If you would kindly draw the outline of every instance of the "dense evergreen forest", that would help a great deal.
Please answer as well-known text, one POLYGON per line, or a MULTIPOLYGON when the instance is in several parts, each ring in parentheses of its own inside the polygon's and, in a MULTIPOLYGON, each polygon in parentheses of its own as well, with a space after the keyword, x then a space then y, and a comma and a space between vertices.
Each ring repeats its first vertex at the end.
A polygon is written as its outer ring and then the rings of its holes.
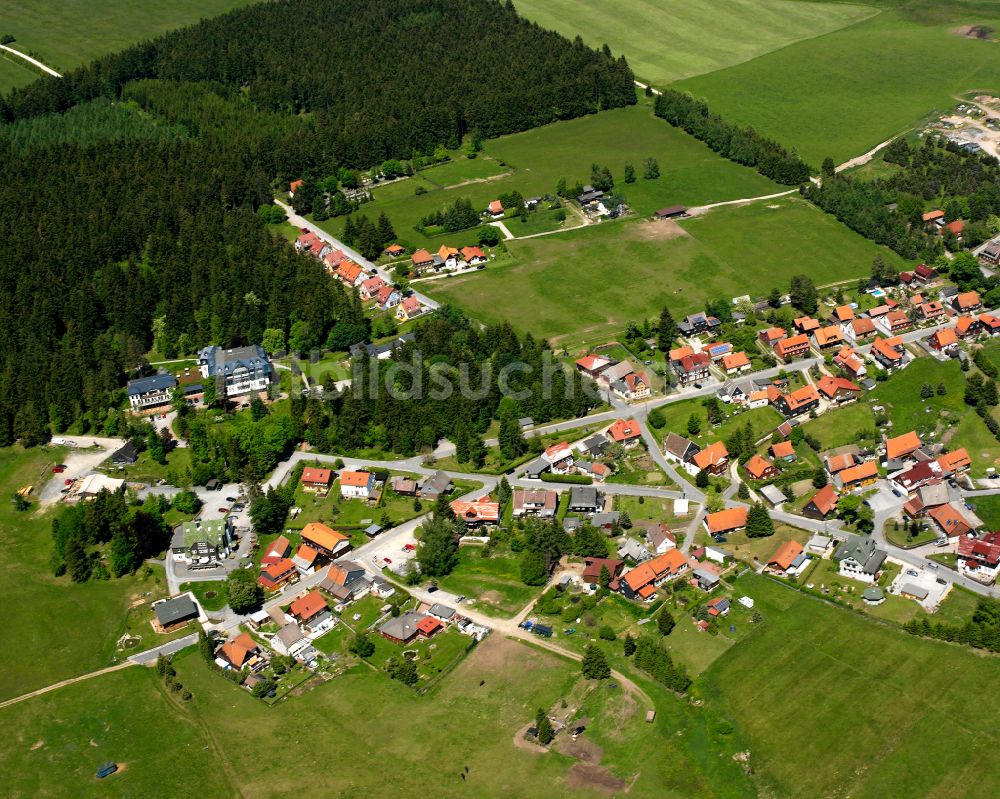
POLYGON ((624 59, 587 48, 579 38, 574 43, 518 17, 513 4, 479 0, 297 0, 250 6, 144 43, 69 73, 62 79, 43 79, 11 94, 1 112, 15 119, 63 110, 82 100, 119 95, 127 82, 148 77, 189 82, 209 81, 244 90, 245 99, 257 109, 312 115, 342 164, 365 169, 388 158, 409 158, 414 152, 429 153, 438 145, 457 147, 465 134, 488 138, 635 102, 632 73, 624 59))
MULTIPOLYGON (((257 213, 282 180, 305 174, 334 175, 340 166, 365 166, 457 143, 462 136, 492 136, 635 101, 631 72, 623 60, 566 40, 518 18, 511 5, 482 0, 295 0, 248 7, 99 60, 62 78, 41 79, 0 102, 0 234, 0 446, 18 437, 32 444, 54 431, 101 429, 110 409, 122 404, 125 379, 139 370, 154 341, 162 354, 189 353, 208 343, 230 346, 260 342, 265 330, 305 322, 317 341, 340 350, 369 337, 369 324, 356 297, 326 275, 320 265, 273 236, 257 213)), ((392 427, 391 445, 405 452, 451 427, 454 417, 423 404, 420 413, 377 405, 363 409, 358 431, 335 421, 345 409, 330 409, 325 425, 310 419, 309 429, 341 444, 367 438, 370 424, 392 427)), ((529 409, 537 420, 570 413, 568 407, 529 409)))
POLYGON ((898 139, 888 146, 883 157, 885 162, 897 167, 886 176, 873 180, 834 174, 832 160, 824 164, 822 186, 808 184, 802 190, 805 196, 864 236, 892 248, 905 258, 931 260, 947 248, 952 251, 977 245, 999 231, 997 217, 1000 213, 1000 163, 992 156, 982 153, 971 153, 940 137, 928 136, 919 144, 898 139), (960 244, 948 230, 943 237, 925 229, 922 218, 929 204, 937 205, 944 211, 946 223, 962 219, 965 223, 960 244))

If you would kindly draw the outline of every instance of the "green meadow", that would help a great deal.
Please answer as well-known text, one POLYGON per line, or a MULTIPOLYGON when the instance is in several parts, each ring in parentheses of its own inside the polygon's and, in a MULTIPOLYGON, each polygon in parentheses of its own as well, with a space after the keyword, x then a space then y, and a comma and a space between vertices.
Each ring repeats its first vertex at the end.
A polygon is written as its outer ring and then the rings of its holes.
POLYGON ((614 3, 581 3, 577 0, 516 0, 515 6, 520 14, 546 28, 553 29, 570 38, 579 35, 589 45, 596 47, 608 44, 616 55, 624 54, 637 77, 658 84, 713 71, 742 62, 779 48, 835 30, 877 13, 870 5, 829 2, 792 2, 788 0, 703 0, 693 3, 676 0, 624 0, 614 3))
POLYGON ((638 220, 607 223, 557 235, 506 243, 514 261, 472 274, 424 283, 421 288, 436 299, 455 303, 485 322, 508 320, 517 328, 565 345, 596 342, 620 332, 627 321, 653 317, 666 304, 677 317, 703 308, 706 299, 729 298, 743 294, 764 295, 773 287, 786 288, 793 274, 808 273, 817 285, 866 275, 877 252, 902 269, 903 263, 895 254, 876 246, 800 199, 786 198, 744 206, 724 207, 679 223, 638 220), (518 302, 502 301, 517 296, 518 302))
POLYGON ((974 40, 957 35, 956 29, 963 24, 982 24, 1000 30, 1000 8, 994 4, 925 2, 887 11, 857 24, 768 53, 745 63, 679 82, 676 87, 707 99, 713 109, 731 120, 751 125, 797 151, 816 168, 827 155, 839 163, 865 152, 883 141, 910 129, 929 115, 942 112, 956 104, 955 95, 975 90, 1000 91, 1000 46, 995 42, 974 40))
POLYGON ((697 689, 711 710, 721 713, 742 737, 750 741, 751 762, 762 795, 794 797, 841 796, 863 797, 908 796, 993 797, 997 792, 997 779, 979 767, 997 745, 996 719, 1000 706, 997 693, 978 689, 1000 680, 1000 660, 954 645, 915 638, 890 625, 878 623, 751 574, 738 580, 735 594, 751 596, 764 620, 759 630, 720 657, 703 676, 697 689), (977 695, 974 711, 969 707, 969 694, 977 695))
MULTIPOLYGON (((388 215, 402 244, 436 248, 445 243, 455 246, 476 241, 477 231, 426 237, 414 229, 423 217, 461 197, 469 197, 476 208, 484 209, 489 202, 505 192, 518 191, 525 197, 553 194, 561 177, 570 185, 589 182, 593 163, 609 167, 616 182, 615 190, 621 192, 636 213, 645 217, 661 207, 678 203, 693 205, 775 193, 784 189, 748 168, 722 159, 702 143, 653 116, 649 99, 642 97, 637 105, 553 124, 485 142, 483 151, 476 159, 459 159, 418 172, 415 177, 374 189, 374 201, 363 206, 360 212, 374 219, 382 211, 388 215), (662 175, 656 180, 643 179, 643 165, 647 157, 656 157, 662 175), (631 162, 638 173, 636 183, 624 184, 624 163, 631 162)), ((527 228, 516 218, 505 222, 514 236, 538 232, 529 222, 527 228)), ((318 223, 336 236, 342 230, 345 217, 318 223)), ((580 224, 577 215, 570 211, 566 225, 580 224)))
POLYGON ((141 576, 76 584, 67 577, 54 578, 49 569, 51 514, 40 514, 36 500, 28 511, 16 512, 8 498, 24 485, 34 484, 36 496, 44 481, 51 477, 51 468, 64 451, 39 448, 27 450, 14 447, 0 450, 0 575, 6 588, 5 601, 9 610, 0 633, 4 656, 0 664, 0 700, 17 696, 60 680, 110 665, 113 661, 115 644, 125 625, 126 611, 131 602, 146 592, 165 593, 165 582, 155 573, 144 580, 141 576))

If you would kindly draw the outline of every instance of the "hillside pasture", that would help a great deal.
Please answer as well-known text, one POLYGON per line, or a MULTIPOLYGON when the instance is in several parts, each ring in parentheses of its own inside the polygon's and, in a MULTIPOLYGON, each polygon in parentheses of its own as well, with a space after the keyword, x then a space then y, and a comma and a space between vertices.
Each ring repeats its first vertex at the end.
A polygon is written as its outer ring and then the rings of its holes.
POLYGON ((970 91, 995 91, 1000 89, 1000 49, 995 42, 976 40, 957 35, 956 28, 962 24, 981 24, 1000 30, 1000 10, 994 5, 929 3, 886 11, 871 19, 780 49, 738 65, 679 82, 675 87, 707 99, 712 109, 734 122, 750 125, 796 151, 816 168, 827 155, 839 163, 866 152, 881 142, 911 129, 929 115, 942 113, 956 104, 955 96, 970 91))
POLYGON ((786 289, 793 274, 808 273, 817 285, 867 275, 876 252, 901 269, 905 263, 896 255, 860 237, 833 219, 795 197, 770 202, 715 209, 706 215, 678 223, 637 220, 603 224, 561 234, 507 243, 514 263, 467 275, 424 283, 422 289, 436 299, 460 305, 477 318, 489 322, 509 321, 517 328, 567 347, 584 343, 598 343, 619 334, 627 321, 654 317, 665 304, 676 318, 703 308, 706 300, 744 294, 765 295, 773 286, 786 289), (503 301, 517 296, 518 302, 503 301))
POLYGON ((658 84, 717 70, 741 62, 801 40, 811 38, 851 24, 874 14, 876 10, 867 5, 824 2, 790 2, 786 0, 702 0, 696 3, 687 3, 680 0, 627 0, 606 4, 581 3, 576 0, 516 0, 515 6, 520 14, 546 28, 553 29, 568 37, 580 36, 593 48, 608 44, 615 54, 623 53, 637 77, 658 84))

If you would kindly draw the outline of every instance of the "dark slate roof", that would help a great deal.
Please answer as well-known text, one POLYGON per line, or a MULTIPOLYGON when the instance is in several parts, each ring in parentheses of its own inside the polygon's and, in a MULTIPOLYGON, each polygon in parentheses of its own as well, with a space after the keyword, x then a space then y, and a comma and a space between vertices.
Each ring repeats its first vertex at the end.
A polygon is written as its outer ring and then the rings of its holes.
POLYGON ((253 373, 269 374, 271 369, 269 361, 261 345, 252 345, 243 347, 230 349, 225 349, 215 346, 204 347, 199 354, 199 361, 206 364, 210 376, 230 376, 242 367, 253 373))
POLYGON ((175 378, 172 374, 157 374, 151 376, 130 380, 127 385, 128 396, 135 396, 159 390, 170 389, 176 386, 177 382, 175 378))
POLYGON ((155 607, 155 612, 159 623, 163 626, 168 626, 182 620, 198 616, 198 608, 189 596, 185 595, 159 603, 155 607))

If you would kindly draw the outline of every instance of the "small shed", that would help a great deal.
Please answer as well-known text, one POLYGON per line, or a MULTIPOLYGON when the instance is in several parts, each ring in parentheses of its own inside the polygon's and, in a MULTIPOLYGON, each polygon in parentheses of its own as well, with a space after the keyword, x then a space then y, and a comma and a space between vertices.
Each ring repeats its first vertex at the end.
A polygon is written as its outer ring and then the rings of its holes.
POLYGON ((673 205, 658 210, 654 213, 657 220, 681 218, 686 218, 688 209, 682 205, 673 205))

